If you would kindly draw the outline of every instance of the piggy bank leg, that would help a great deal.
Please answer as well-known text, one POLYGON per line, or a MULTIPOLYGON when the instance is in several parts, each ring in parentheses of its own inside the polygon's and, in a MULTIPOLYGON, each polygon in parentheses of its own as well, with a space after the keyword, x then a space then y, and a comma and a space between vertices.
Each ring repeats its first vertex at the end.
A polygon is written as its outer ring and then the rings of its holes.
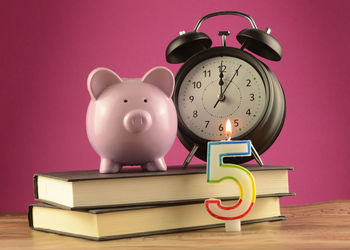
POLYGON ((167 171, 167 166, 165 162, 163 157, 156 159, 155 160, 142 165, 142 169, 150 171, 167 171))
POLYGON ((118 163, 117 163, 105 158, 101 158, 101 160, 99 172, 102 173, 116 173, 120 171, 122 167, 122 165, 118 163))

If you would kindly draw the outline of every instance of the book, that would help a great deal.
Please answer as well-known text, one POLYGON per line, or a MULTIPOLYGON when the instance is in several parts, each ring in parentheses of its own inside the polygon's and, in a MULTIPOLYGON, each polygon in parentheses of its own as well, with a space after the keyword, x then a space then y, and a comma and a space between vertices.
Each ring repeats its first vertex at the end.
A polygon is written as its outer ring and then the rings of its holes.
MULTIPOLYGON (((116 208, 81 210, 74 210, 64 209, 41 203, 29 206, 28 217, 30 227, 36 230, 83 238, 94 240, 104 240, 169 233, 211 228, 224 226, 224 221, 214 218, 206 211, 204 202, 200 203, 175 205, 171 204, 152 206, 140 206, 116 208)), ((257 198, 254 206, 250 213, 242 219, 242 224, 270 221, 284 220, 286 218, 280 214, 279 195, 266 196, 257 198)), ((222 203, 227 206, 238 201, 228 200, 222 203)), ((286 195, 295 195, 291 193, 286 195)))
MULTIPOLYGON (((239 190, 232 181, 226 180, 216 184, 207 183, 206 176, 206 165, 193 165, 184 169, 182 166, 169 166, 167 172, 145 172, 138 168, 124 168, 123 172, 114 174, 100 174, 98 170, 76 171, 41 173, 34 175, 34 194, 36 200, 66 209, 84 210, 96 208, 119 207, 159 204, 176 204, 197 203, 209 198, 216 198, 225 199, 239 196, 239 190)), ((256 191, 257 195, 271 194, 282 194, 289 193, 288 176, 288 171, 294 169, 290 167, 272 166, 247 165, 242 165, 252 172, 256 183, 256 191)))

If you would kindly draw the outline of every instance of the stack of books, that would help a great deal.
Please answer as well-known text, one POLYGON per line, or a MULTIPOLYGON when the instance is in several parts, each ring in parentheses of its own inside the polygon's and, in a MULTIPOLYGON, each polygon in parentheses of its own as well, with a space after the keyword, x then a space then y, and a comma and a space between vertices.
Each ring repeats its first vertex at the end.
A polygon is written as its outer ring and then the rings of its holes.
MULTIPOLYGON (((114 174, 101 174, 96 170, 43 173, 34 175, 34 188, 35 198, 42 203, 30 205, 28 213, 29 223, 32 228, 36 230, 96 240, 104 240, 193 230, 206 228, 223 227, 225 222, 212 217, 206 210, 204 200, 210 198, 218 198, 222 200, 224 205, 232 205, 239 199, 239 189, 233 181, 226 180, 216 184, 206 183, 206 165, 193 165, 186 168, 179 166, 169 166, 167 172, 144 172, 138 168, 124 168, 123 172, 114 174)), ((295 195, 289 192, 288 177, 288 171, 292 170, 292 167, 243 165, 252 172, 255 179, 257 196, 256 202, 250 213, 242 219, 242 224, 281 220, 286 218, 280 214, 280 197, 295 195)))

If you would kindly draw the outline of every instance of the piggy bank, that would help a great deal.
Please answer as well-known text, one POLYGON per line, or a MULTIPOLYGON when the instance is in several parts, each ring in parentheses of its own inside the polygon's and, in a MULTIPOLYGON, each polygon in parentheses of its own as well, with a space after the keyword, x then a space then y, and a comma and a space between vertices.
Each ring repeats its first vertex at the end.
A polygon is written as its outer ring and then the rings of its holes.
POLYGON ((173 144, 176 137, 177 127, 177 118, 175 106, 171 99, 174 88, 174 77, 170 70, 164 67, 155 67, 149 71, 140 79, 133 79, 121 78, 114 72, 106 68, 98 68, 92 71, 89 75, 87 83, 91 99, 88 107, 86 121, 86 126, 88 138, 95 151, 100 155, 101 159, 99 171, 102 173, 115 173, 120 171, 123 165, 139 165, 144 169, 150 171, 166 171, 167 167, 164 160, 164 157, 173 144))

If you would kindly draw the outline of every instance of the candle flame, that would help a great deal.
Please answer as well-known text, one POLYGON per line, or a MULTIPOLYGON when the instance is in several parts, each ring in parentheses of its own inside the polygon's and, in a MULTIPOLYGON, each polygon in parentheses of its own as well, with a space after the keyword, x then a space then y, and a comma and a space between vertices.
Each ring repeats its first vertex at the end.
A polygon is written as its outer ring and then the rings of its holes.
POLYGON ((230 120, 228 119, 226 122, 226 127, 225 132, 226 138, 227 136, 230 140, 232 133, 232 125, 230 120))

